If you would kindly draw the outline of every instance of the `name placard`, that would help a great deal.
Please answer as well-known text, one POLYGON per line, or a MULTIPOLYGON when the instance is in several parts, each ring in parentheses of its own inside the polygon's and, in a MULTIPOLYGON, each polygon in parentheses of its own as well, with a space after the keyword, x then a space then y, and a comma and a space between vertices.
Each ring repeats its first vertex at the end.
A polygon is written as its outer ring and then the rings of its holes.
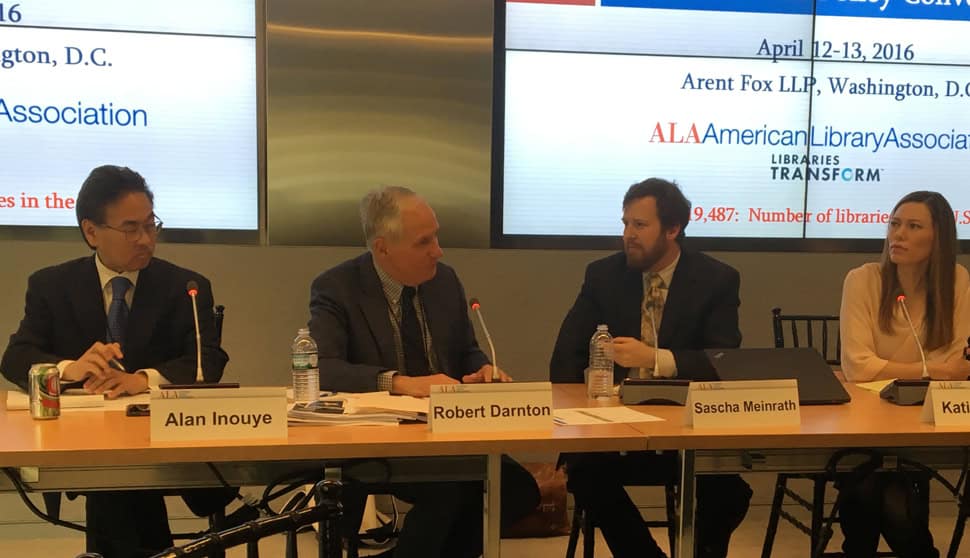
POLYGON ((964 381, 930 381, 921 414, 921 421, 940 426, 949 426, 970 425, 970 382, 964 381))
POLYGON ((191 389, 153 390, 151 394, 150 415, 152 441, 238 440, 249 439, 285 439, 287 435, 287 410, 286 387, 241 387, 222 389, 191 389))
POLYGON ((717 428, 773 426, 796 426, 800 424, 799 400, 796 379, 768 380, 706 382, 691 382, 688 392, 686 423, 696 428, 717 428))
POLYGON ((551 383, 546 382, 504 383, 437 385, 431 387, 428 419, 431 430, 436 433, 490 431, 547 430, 553 429, 553 413, 551 383))

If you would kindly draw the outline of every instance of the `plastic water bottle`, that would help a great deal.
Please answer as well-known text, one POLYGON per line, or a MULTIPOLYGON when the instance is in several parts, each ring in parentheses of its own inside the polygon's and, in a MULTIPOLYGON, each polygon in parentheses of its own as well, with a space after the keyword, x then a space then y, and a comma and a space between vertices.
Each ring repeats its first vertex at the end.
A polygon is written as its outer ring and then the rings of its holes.
POLYGON ((297 403, 305 403, 318 400, 319 392, 318 347, 309 333, 309 328, 301 328, 293 342, 291 350, 292 364, 292 376, 294 400, 297 403))
POLYGON ((589 398, 608 398, 612 396, 613 389, 613 373, 614 367, 612 337, 609 332, 606 324, 597 325, 597 329, 590 341, 589 356, 589 364, 587 380, 587 393, 589 398))

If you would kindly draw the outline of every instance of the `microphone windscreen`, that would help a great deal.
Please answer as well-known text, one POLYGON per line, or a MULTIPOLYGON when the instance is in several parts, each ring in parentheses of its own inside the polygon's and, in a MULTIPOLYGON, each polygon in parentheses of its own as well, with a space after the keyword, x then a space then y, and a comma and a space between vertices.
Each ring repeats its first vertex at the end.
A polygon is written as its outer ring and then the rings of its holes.
POLYGON ((189 280, 186 284, 186 290, 190 295, 194 295, 198 293, 198 283, 194 280, 189 280))

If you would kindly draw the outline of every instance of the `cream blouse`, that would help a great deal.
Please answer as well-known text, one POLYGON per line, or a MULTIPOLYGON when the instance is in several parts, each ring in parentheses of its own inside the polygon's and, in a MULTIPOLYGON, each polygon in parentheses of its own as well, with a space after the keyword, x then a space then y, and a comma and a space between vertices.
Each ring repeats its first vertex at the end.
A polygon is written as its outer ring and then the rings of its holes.
MULTIPOLYGON (((905 363, 920 363, 919 351, 901 309, 897 307, 893 313, 892 332, 888 334, 880 329, 878 323, 879 300, 881 287, 880 263, 868 263, 849 271, 844 281, 840 313, 841 365, 847 381, 862 382, 873 380, 889 361, 905 363)), ((950 344, 925 353, 927 363, 944 362, 952 358, 961 358, 970 332, 970 275, 965 267, 957 263, 955 273, 954 323, 954 338, 950 344)), ((922 342, 925 338, 925 321, 921 319, 914 325, 922 342)))

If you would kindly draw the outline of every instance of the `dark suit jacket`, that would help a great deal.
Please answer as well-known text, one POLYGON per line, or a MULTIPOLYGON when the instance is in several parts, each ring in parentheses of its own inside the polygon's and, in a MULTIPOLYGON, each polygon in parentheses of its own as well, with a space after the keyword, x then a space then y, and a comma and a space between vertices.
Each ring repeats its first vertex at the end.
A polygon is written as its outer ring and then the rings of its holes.
MULTIPOLYGON (((704 254, 683 250, 670 284, 658 335, 659 347, 672 350, 678 369, 678 377, 690 379, 715 379, 713 368, 702 349, 739 347, 741 340, 738 318, 740 276, 735 269, 704 254)), ((560 330, 550 364, 550 380, 557 383, 582 382, 584 369, 588 366, 589 341, 598 324, 608 324, 611 335, 640 338, 641 304, 643 293, 642 272, 627 268, 625 255, 621 252, 591 263, 587 268, 584 283, 574 304, 565 318, 560 330)), ((626 377, 629 369, 616 364, 614 371, 616 382, 626 377)))
MULTIPOLYGON (((210 282, 201 275, 154 257, 147 267, 140 271, 131 305, 125 339, 123 365, 130 371, 147 368, 157 369, 168 380, 175 383, 194 383, 196 374, 196 346, 192 304, 185 287, 188 280, 195 280, 199 286, 198 300, 203 370, 206 381, 218 381, 222 376, 228 357, 217 341, 213 312, 213 297, 210 282)), ((106 340, 106 317, 103 294, 94 258, 89 256, 37 271, 28 278, 25 314, 16 333, 11 336, 0 366, 4 376, 22 387, 26 386, 29 367, 33 364, 79 358, 96 342, 106 340)))
MULTIPOLYGON (((378 374, 398 367, 393 331, 384 292, 369 252, 324 272, 312 282, 310 297, 310 333, 318 344, 321 389, 352 392, 376 391, 378 374)), ((454 269, 438 262, 436 276, 418 287, 440 372, 459 380, 464 375, 474 372, 489 362, 478 345, 468 313, 464 291, 454 269)))

